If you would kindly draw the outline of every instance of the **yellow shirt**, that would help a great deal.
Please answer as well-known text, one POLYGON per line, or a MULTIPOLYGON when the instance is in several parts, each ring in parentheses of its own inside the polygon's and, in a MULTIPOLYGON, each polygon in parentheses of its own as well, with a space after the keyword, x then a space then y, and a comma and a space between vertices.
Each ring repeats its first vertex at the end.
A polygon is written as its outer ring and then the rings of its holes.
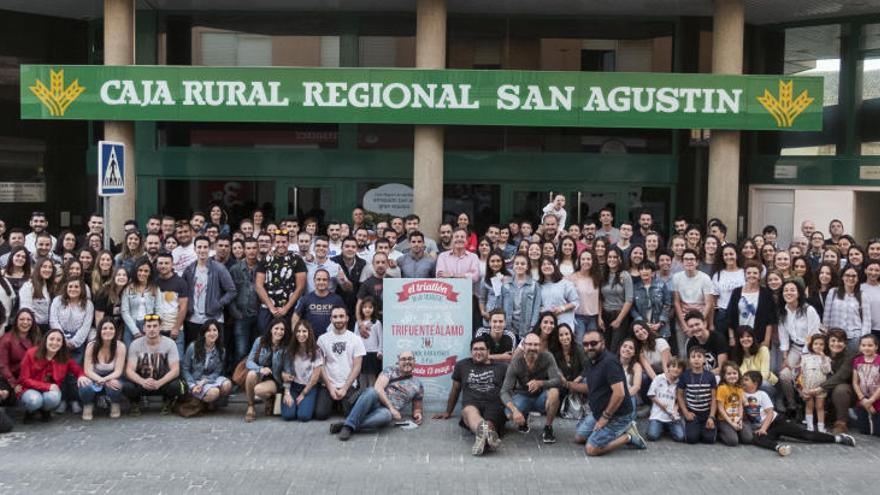
POLYGON ((744 392, 742 388, 737 386, 731 386, 725 383, 717 386, 715 397, 720 403, 719 407, 718 418, 723 418, 720 412, 723 409, 731 420, 735 423, 739 422, 742 418, 742 408, 744 404, 744 392))
POLYGON ((775 385, 777 383, 778 379, 775 374, 770 371, 770 357, 769 350, 765 347, 760 345, 758 352, 753 356, 745 358, 740 366, 740 372, 743 374, 748 371, 757 371, 761 373, 763 380, 771 385, 775 385))

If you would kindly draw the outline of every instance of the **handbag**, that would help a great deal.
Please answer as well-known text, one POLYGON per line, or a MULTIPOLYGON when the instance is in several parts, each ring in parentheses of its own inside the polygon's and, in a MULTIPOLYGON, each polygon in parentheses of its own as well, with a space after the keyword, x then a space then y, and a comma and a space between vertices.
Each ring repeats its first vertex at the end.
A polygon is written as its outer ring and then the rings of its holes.
POLYGON ((176 412, 182 417, 186 418, 198 416, 204 411, 204 404, 202 401, 191 395, 187 395, 179 400, 176 407, 176 412))
POLYGON ((576 393, 569 393, 565 398, 560 408, 560 412, 559 416, 565 419, 571 419, 580 420, 586 415, 588 408, 585 398, 582 394, 576 393))
POLYGON ((247 358, 240 361, 236 366, 234 370, 232 375, 232 379, 233 383, 237 384, 240 388, 244 388, 247 375, 248 371, 246 364, 247 364, 247 358))

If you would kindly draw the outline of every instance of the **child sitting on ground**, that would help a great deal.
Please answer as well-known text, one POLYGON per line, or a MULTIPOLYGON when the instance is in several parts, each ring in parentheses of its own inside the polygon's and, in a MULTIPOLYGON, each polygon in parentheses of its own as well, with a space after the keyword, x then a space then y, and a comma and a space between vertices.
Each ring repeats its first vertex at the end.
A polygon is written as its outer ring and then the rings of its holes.
POLYGON ((753 429, 753 444, 760 447, 776 451, 781 456, 788 456, 791 452, 791 446, 778 440, 783 436, 813 443, 836 443, 855 447, 855 441, 853 437, 847 434, 832 435, 827 433, 809 431, 799 424, 790 421, 775 411, 773 404, 766 392, 758 389, 763 379, 759 371, 747 371, 742 378, 742 385, 745 392, 745 415, 753 429))
POLYGON ((822 386, 831 373, 831 360, 826 354, 826 338, 820 334, 814 334, 807 338, 807 352, 802 355, 798 371, 797 381, 800 393, 805 402, 805 418, 807 430, 813 431, 814 427, 813 418, 813 411, 815 411, 818 422, 815 429, 820 432, 826 432, 825 425, 825 399, 827 395, 822 386))
POLYGON ((667 371, 656 376, 650 386, 647 394, 652 402, 647 437, 648 441, 655 441, 659 439, 664 431, 668 431, 671 438, 677 442, 683 442, 685 436, 680 414, 676 406, 677 383, 686 365, 684 360, 673 357, 667 365, 667 371))
POLYGON ((688 351, 689 361, 689 368, 685 370, 679 380, 677 393, 679 409, 685 420, 685 441, 690 444, 701 442, 709 444, 715 443, 716 437, 716 427, 714 418, 716 414, 716 404, 714 398, 714 394, 716 387, 716 379, 714 374, 704 368, 705 360, 705 350, 699 346, 694 346, 688 351))
POLYGON ((752 437, 752 430, 743 424, 743 407, 745 395, 740 383, 741 379, 739 367, 735 363, 726 362, 721 369, 722 384, 718 386, 715 396, 717 402, 716 407, 718 411, 718 434, 721 442, 728 446, 736 446, 741 443, 751 443, 752 437))

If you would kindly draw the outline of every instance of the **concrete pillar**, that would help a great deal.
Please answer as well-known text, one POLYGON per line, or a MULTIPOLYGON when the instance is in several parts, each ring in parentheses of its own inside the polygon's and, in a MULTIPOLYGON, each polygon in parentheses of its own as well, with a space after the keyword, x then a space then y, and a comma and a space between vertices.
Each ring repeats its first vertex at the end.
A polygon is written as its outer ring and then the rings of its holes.
MULTIPOLYGON (((126 194, 110 198, 110 217, 105 227, 110 235, 118 242, 122 242, 123 224, 126 220, 135 219, 136 190, 134 126, 132 122, 105 121, 104 126, 104 140, 123 142, 126 148, 125 171, 126 194)), ((134 0, 104 0, 104 65, 133 65, 135 52, 135 11, 134 0)))
MULTIPOLYGON (((720 218, 728 226, 728 239, 737 240, 740 155, 740 132, 713 130, 710 143, 709 158, 707 205, 708 218, 720 218)), ((743 62, 744 7, 743 0, 714 0, 712 60, 712 73, 717 74, 742 74, 743 62)))
MULTIPOLYGON (((421 218, 421 228, 429 237, 435 237, 442 218, 444 150, 444 127, 435 125, 416 125, 414 132, 414 163, 413 174, 414 196, 414 210, 421 218)), ((445 0, 418 0, 417 8, 416 67, 424 69, 444 69, 446 64, 446 23, 447 17, 445 0)))

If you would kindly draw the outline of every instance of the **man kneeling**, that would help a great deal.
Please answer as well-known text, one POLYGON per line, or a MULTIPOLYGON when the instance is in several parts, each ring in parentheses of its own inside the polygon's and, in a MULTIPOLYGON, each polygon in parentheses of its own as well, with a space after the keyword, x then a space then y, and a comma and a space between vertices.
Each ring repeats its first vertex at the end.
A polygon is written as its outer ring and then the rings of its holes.
POLYGON ((488 336, 476 337, 471 343, 471 357, 457 362, 452 375, 452 387, 449 394, 446 412, 433 415, 433 419, 447 419, 451 416, 461 394, 462 404, 460 425, 471 431, 476 436, 472 451, 472 455, 482 455, 487 447, 491 450, 497 449, 501 443, 498 431, 503 431, 506 419, 500 397, 500 391, 508 365, 490 360, 488 336))
POLYGON ((531 333, 524 338, 523 344, 524 352, 514 357, 508 367, 500 395, 509 412, 509 418, 516 424, 521 433, 529 433, 528 415, 533 411, 547 415, 542 437, 543 443, 556 443, 552 425, 559 408, 559 388, 561 384, 561 376, 558 370, 555 359, 552 354, 546 351, 540 351, 540 338, 537 334, 531 333))
POLYGON ((588 456, 599 456, 610 452, 628 443, 640 449, 646 449, 646 443, 639 433, 635 421, 635 408, 627 390, 625 374, 621 364, 615 355, 605 350, 604 338, 598 329, 587 329, 583 337, 583 345, 588 358, 583 373, 583 380, 579 383, 572 383, 571 389, 587 395, 591 413, 580 421, 576 428, 575 442, 586 443, 585 451, 588 456))
POLYGON ((399 354, 397 366, 387 368, 379 375, 373 388, 367 388, 361 393, 344 422, 332 424, 330 430, 332 435, 337 433, 340 440, 347 441, 353 433, 365 429, 376 429, 402 419, 401 410, 412 404, 412 419, 417 424, 421 424, 424 390, 421 381, 413 375, 415 360, 412 352, 407 351, 399 354))

